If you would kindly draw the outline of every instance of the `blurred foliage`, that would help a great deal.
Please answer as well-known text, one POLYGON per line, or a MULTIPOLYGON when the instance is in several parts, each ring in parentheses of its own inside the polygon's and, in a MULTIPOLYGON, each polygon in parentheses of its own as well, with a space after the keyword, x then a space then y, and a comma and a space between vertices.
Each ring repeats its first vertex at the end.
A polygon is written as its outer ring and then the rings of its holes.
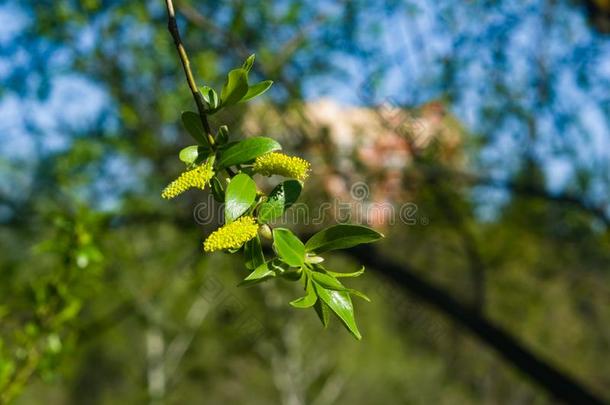
MULTIPOLYGON (((242 263, 226 255, 203 256, 200 241, 218 226, 218 218, 196 229, 191 212, 208 194, 189 193, 174 205, 160 199, 160 190, 182 170, 176 155, 190 140, 176 120, 176 111, 194 109, 166 24, 165 7, 162 1, 89 0, 85 1, 9 0, 1 12, 23 23, 10 40, 0 43, 2 101, 19 100, 20 139, 12 139, 7 128, 0 156, 0 403, 16 398, 15 403, 281 403, 285 404, 378 403, 553 403, 553 399, 448 318, 404 294, 372 270, 353 285, 371 297, 373 304, 357 306, 364 339, 359 343, 332 325, 322 333, 313 313, 296 313, 284 304, 302 293, 288 285, 236 288, 242 263), (45 110, 60 77, 96 89, 101 106, 90 120, 75 120, 61 102, 54 112, 45 110), (49 115, 62 117, 49 128, 49 115)), ((389 101, 396 108, 413 110, 437 100, 451 113, 444 116, 464 137, 457 153, 438 144, 413 152, 401 169, 393 204, 415 203, 415 223, 387 226, 382 254, 414 267, 421 278, 433 282, 506 329, 539 354, 610 399, 610 368, 608 212, 609 158, 607 153, 610 86, 607 38, 578 2, 539 0, 531 2, 328 1, 181 1, 177 3, 180 27, 200 85, 222 86, 222 73, 256 50, 259 62, 252 72, 253 82, 268 77, 276 82, 268 103, 253 106, 256 124, 313 162, 309 205, 336 198, 324 182, 338 178, 346 185, 366 180, 372 201, 394 172, 360 157, 309 116, 307 97, 357 87, 357 102, 368 107, 389 101), (568 180, 552 186, 558 162, 570 169, 568 180), (408 35, 386 30, 400 21, 407 23, 408 35), (412 53, 386 51, 402 42, 412 53)), ((232 132, 253 135, 245 106, 213 119, 212 126, 227 122, 232 132)), ((331 258, 329 266, 355 272, 358 265, 347 256, 331 258)), ((93 97, 77 101, 83 108, 98 101, 93 97)), ((364 143, 375 135, 364 130, 364 143)))

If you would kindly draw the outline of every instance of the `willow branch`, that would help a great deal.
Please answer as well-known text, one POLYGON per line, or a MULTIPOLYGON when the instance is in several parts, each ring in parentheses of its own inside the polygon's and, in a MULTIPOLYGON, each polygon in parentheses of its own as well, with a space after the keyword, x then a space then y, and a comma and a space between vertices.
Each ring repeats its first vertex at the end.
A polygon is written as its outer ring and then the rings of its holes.
POLYGON ((168 16, 168 29, 173 39, 181 61, 189 88, 192 94, 196 104, 202 124, 207 136, 206 138, 211 147, 214 145, 214 140, 208 120, 203 97, 197 86, 192 72, 190 66, 190 60, 181 39, 177 24, 173 2, 172 0, 165 0, 168 16))

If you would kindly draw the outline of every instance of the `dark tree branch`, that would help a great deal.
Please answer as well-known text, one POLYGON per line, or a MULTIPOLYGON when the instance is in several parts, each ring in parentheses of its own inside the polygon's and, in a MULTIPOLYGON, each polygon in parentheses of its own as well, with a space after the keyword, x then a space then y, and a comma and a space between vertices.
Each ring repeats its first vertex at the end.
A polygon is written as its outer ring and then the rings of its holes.
POLYGON ((445 291, 421 279, 414 270, 407 265, 400 265, 385 258, 374 249, 367 246, 347 251, 350 256, 355 258, 361 263, 376 270, 380 274, 393 282, 406 292, 415 296, 443 313, 451 319, 478 337, 482 342, 497 352, 504 360, 529 377, 557 399, 570 404, 581 405, 606 404, 604 400, 572 377, 531 352, 516 338, 486 318, 469 309, 453 298, 445 291))

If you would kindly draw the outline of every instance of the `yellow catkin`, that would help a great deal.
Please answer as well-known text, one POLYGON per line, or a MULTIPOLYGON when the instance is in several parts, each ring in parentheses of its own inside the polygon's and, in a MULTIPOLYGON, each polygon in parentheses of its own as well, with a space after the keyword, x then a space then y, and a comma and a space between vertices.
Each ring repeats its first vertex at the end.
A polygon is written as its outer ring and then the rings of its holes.
POLYGON ((212 168, 213 162, 211 160, 183 173, 166 187, 161 194, 163 198, 170 199, 175 197, 187 190, 191 188, 195 188, 204 189, 214 175, 212 168))
POLYGON ((249 216, 244 216, 218 229, 208 236, 208 237, 204 242, 204 252, 211 252, 229 249, 236 249, 240 247, 246 242, 254 238, 257 234, 259 226, 253 217, 249 216))
POLYGON ((273 152, 257 157, 255 161, 253 169, 257 173, 267 176, 278 175, 303 181, 308 177, 310 169, 310 163, 302 158, 292 156, 288 156, 277 152, 273 152))

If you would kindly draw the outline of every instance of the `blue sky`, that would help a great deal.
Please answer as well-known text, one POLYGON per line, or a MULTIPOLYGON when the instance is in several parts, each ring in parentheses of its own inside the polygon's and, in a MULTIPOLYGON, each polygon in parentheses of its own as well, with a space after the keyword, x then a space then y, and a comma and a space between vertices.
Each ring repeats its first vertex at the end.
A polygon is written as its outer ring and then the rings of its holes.
MULTIPOLYGON (((459 34, 469 39, 471 45, 476 44, 477 36, 492 36, 494 24, 500 24, 505 16, 514 13, 522 19, 514 33, 506 40, 511 62, 506 70, 507 80, 515 84, 515 90, 527 89, 517 96, 525 106, 534 103, 527 91, 531 65, 525 56, 539 51, 540 20, 537 8, 544 2, 527 2, 520 6, 508 2, 495 14, 478 15, 469 13, 467 6, 455 6, 446 17, 438 17, 452 3, 417 0, 405 12, 382 16, 372 16, 364 25, 376 23, 375 19, 383 18, 381 42, 377 44, 388 63, 387 72, 377 91, 376 103, 390 101, 413 106, 439 96, 443 93, 436 84, 442 67, 440 61, 455 51, 455 39, 459 34), (458 23, 450 27, 450 18, 456 18, 458 23)), ((8 91, 0 97, 0 136, 2 140, 0 151, 2 164, 31 155, 36 149, 55 150, 65 148, 69 140, 61 130, 67 122, 75 129, 86 129, 108 105, 109 99, 103 90, 87 79, 69 72, 61 72, 61 52, 55 60, 59 73, 53 79, 49 98, 41 102, 33 97, 24 99, 8 91), (44 137, 34 135, 31 128, 36 128, 44 133, 44 137)), ((573 146, 579 158, 579 165, 606 163, 605 171, 610 161, 610 142, 607 116, 592 95, 595 89, 584 91, 577 83, 576 73, 569 64, 565 70, 557 72, 560 84, 557 88, 562 107, 578 118, 580 129, 568 128, 565 137, 577 140, 573 146)), ((488 130, 482 123, 478 108, 488 100, 486 55, 488 51, 482 48, 480 54, 474 53, 474 61, 463 67, 460 78, 464 83, 459 100, 455 103, 453 112, 475 133, 488 130)), ((339 80, 333 76, 316 77, 305 83, 307 98, 331 97, 343 104, 364 104, 359 89, 367 80, 367 70, 359 59, 343 55, 335 59, 347 73, 347 80, 339 80)), ((535 145, 536 153, 544 160, 550 190, 561 190, 572 180, 575 172, 573 161, 556 153, 552 146, 557 140, 557 130, 551 117, 540 116, 540 136, 550 138, 535 145)), ((509 152, 519 150, 522 142, 523 122, 510 122, 497 130, 497 141, 482 154, 484 160, 491 162, 498 175, 505 175, 514 163, 509 152)), ((583 46, 595 40, 584 18, 576 13, 566 13, 565 29, 569 31, 570 48, 560 39, 561 32, 550 32, 558 38, 549 38, 543 53, 551 61, 560 61, 567 56, 566 49, 583 46)), ((28 22, 29 17, 9 3, 0 7, 0 47, 9 43, 28 22)), ((610 79, 610 46, 607 41, 596 42, 600 48, 592 74, 610 79)), ((21 48, 9 58, 0 58, 0 82, 12 68, 28 64, 27 50, 21 48)), ((605 198, 608 184, 600 184, 593 198, 605 198)), ((609 91, 606 81, 599 91, 609 91)), ((86 46, 88 41, 85 34, 82 46, 86 46)))

